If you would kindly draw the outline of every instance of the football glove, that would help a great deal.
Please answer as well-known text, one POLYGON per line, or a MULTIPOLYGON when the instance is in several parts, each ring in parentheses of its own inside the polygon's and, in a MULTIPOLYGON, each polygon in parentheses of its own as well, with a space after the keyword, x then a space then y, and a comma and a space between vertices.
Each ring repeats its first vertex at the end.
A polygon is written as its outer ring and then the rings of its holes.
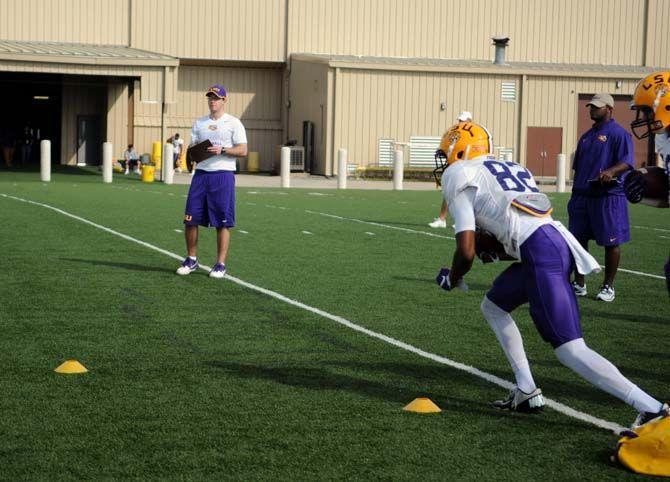
POLYGON ((636 170, 633 170, 626 173, 623 185, 624 190, 627 200, 632 203, 639 203, 642 199, 644 194, 646 182, 642 173, 636 170))

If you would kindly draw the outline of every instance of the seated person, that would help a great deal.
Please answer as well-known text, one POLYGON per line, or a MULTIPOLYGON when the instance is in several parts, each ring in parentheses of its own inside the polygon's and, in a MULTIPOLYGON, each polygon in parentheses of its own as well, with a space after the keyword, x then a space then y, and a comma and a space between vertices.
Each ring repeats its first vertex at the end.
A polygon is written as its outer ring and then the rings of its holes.
POLYGON ((124 153, 125 165, 125 170, 124 174, 128 174, 131 167, 136 174, 140 174, 140 170, 139 166, 140 164, 139 160, 139 156, 134 148, 133 144, 129 144, 127 149, 124 153))

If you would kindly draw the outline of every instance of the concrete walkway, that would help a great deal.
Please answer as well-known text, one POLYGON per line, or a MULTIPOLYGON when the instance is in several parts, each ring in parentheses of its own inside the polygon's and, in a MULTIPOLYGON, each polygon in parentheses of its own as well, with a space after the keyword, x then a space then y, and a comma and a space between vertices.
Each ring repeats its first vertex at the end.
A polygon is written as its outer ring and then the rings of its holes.
MULTIPOLYGON (((290 181, 290 188, 315 189, 337 189, 337 178, 313 175, 302 173, 292 173, 290 181)), ((281 177, 264 174, 237 174, 236 176, 236 186, 246 188, 281 188, 281 177)), ((393 186, 392 180, 358 180, 349 178, 347 182, 347 189, 374 190, 392 190, 393 186)), ((403 190, 437 191, 436 182, 420 181, 404 181, 403 190)), ((174 184, 190 184, 191 178, 189 174, 174 172, 174 184)), ((544 192, 556 192, 556 185, 542 184, 539 189, 544 192)), ((156 177, 160 179, 160 174, 156 177)))

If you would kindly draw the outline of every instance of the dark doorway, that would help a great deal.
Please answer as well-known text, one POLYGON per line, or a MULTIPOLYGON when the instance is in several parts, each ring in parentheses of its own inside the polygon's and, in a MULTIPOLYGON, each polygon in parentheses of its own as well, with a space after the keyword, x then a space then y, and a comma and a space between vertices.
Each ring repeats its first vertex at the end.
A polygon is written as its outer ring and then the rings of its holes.
POLYGON ((101 165, 102 128, 102 121, 100 116, 79 115, 77 118, 77 165, 101 165))
POLYGON ((62 100, 62 76, 45 74, 2 72, 0 76, 0 103, 3 107, 3 114, 0 118, 0 135, 4 142, 15 142, 15 147, 13 161, 13 165, 18 166, 22 164, 39 164, 39 142, 45 138, 52 142, 52 161, 57 163, 60 152, 61 134, 62 100))
MULTIPOLYGON (((630 103, 633 97, 629 95, 613 95, 615 103, 613 115, 615 120, 632 135, 630 127, 630 122, 635 119, 635 111, 630 109, 630 103)), ((589 110, 586 106, 593 96, 593 94, 580 94, 578 102, 578 129, 577 138, 575 141, 575 146, 582 135, 592 127, 593 123, 589 115, 589 110)), ((639 140, 633 136, 634 155, 636 167, 646 164, 647 156, 647 139, 639 140)))
POLYGON ((527 127, 527 143, 526 166, 535 177, 556 177, 557 168, 557 157, 562 149, 562 127, 527 127))

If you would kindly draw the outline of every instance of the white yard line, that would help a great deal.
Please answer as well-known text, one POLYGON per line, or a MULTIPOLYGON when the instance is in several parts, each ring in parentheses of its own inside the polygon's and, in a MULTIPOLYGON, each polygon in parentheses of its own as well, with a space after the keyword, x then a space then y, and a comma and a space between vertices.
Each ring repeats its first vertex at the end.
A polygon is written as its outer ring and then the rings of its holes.
POLYGON ((454 237, 445 236, 437 234, 424 231, 416 230, 395 226, 387 225, 380 223, 370 221, 366 221, 353 218, 346 217, 330 214, 312 211, 310 210, 305 210, 305 212, 335 219, 348 221, 360 223, 390 229, 433 237, 445 239, 455 240, 454 237))
MULTIPOLYGON (((340 324, 353 330, 433 361, 465 372, 506 389, 511 389, 515 386, 510 382, 491 374, 442 356, 427 352, 419 348, 401 341, 358 325, 344 318, 294 300, 274 291, 253 284, 227 274, 226 279, 239 285, 315 314, 340 324)), ((30 204, 48 209, 129 241, 133 242, 175 259, 182 260, 181 256, 130 236, 114 230, 47 204, 37 202, 0 193, 1 197, 30 204)), ((566 415, 618 434, 625 428, 617 424, 574 409, 557 401, 545 398, 546 404, 555 410, 566 415)), ((211 270, 210 266, 200 265, 200 268, 207 271, 211 270)))

